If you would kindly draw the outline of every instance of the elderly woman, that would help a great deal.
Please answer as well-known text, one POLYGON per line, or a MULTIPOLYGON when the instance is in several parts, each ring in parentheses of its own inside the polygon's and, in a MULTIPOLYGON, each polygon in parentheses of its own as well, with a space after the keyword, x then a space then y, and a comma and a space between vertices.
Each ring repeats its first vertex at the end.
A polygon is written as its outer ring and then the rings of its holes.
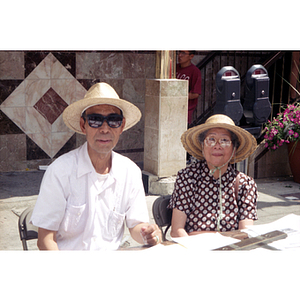
POLYGON ((171 233, 171 237, 179 237, 206 232, 230 231, 244 228, 248 225, 252 225, 257 218, 256 202, 257 198, 257 186, 252 178, 234 169, 231 164, 242 161, 251 155, 257 146, 256 140, 249 132, 235 125, 230 117, 223 115, 213 115, 203 124, 187 130, 182 136, 181 141, 186 151, 199 160, 195 163, 178 172, 174 190, 170 200, 169 208, 173 209, 171 233))

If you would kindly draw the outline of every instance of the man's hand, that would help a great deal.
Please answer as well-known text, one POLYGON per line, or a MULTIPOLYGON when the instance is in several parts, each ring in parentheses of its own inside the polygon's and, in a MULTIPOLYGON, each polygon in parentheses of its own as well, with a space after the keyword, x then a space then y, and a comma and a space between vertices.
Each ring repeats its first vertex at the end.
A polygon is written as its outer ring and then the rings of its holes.
POLYGON ((149 245, 154 245, 158 244, 162 242, 162 235, 161 231, 157 225, 155 224, 150 225, 147 223, 140 223, 134 227, 129 229, 130 233, 133 238, 133 239, 142 244, 149 245))
POLYGON ((144 241, 144 244, 149 245, 155 245, 161 243, 162 239, 162 236, 161 231, 156 224, 151 224, 153 225, 149 225, 146 227, 142 227, 140 232, 142 237, 144 241))

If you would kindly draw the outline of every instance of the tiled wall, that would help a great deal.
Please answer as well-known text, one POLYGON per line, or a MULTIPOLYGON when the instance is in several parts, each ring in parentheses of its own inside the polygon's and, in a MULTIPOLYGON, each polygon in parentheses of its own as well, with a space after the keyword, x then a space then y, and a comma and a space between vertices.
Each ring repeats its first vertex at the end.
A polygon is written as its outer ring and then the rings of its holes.
POLYGON ((62 114, 65 107, 71 103, 82 98, 91 85, 97 82, 106 82, 113 86, 121 98, 128 100, 138 106, 142 112, 143 116, 140 122, 132 128, 122 134, 119 142, 115 150, 129 157, 138 163, 143 161, 145 84, 146 78, 151 79, 155 77, 155 52, 138 51, 119 51, 115 52, 101 51, 71 52, 65 51, 61 52, 27 51, 0 51, 0 172, 36 169, 40 165, 46 165, 62 154, 81 145, 85 139, 84 135, 76 134, 63 125, 62 114))

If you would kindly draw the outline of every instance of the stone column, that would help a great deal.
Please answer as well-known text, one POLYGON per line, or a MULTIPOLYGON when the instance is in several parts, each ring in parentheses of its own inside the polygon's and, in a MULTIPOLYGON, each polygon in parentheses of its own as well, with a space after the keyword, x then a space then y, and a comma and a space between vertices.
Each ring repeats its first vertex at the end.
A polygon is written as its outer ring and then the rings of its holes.
POLYGON ((169 194, 173 189, 175 178, 166 181, 171 182, 171 187, 167 189, 159 187, 162 178, 170 177, 174 177, 180 169, 186 167, 186 153, 181 142, 181 136, 187 128, 188 96, 188 80, 165 79, 146 80, 145 112, 144 149, 144 168, 143 177, 145 184, 145 175, 147 178, 148 192, 156 194, 169 194))

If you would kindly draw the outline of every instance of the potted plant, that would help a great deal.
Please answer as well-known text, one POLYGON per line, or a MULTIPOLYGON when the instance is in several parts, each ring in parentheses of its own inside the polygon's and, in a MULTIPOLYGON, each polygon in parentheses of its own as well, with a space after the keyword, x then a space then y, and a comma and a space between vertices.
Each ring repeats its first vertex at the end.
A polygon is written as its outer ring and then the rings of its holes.
POLYGON ((300 103, 296 102, 296 103, 287 105, 282 112, 278 113, 277 117, 270 121, 265 124, 265 132, 264 136, 265 142, 265 147, 273 151, 284 144, 288 145, 291 170, 295 181, 300 183, 300 166, 297 167, 298 170, 296 170, 299 174, 294 174, 293 169, 296 161, 300 161, 300 143, 298 143, 300 140, 300 103))

